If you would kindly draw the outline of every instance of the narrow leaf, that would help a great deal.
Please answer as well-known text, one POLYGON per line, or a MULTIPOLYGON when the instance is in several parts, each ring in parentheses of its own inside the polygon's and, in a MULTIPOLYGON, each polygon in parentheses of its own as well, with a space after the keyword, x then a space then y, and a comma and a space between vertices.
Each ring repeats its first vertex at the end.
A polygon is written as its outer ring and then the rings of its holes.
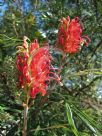
POLYGON ((79 136, 77 129, 75 125, 72 113, 71 109, 68 103, 66 103, 65 108, 66 106, 66 110, 68 122, 71 127, 72 131, 73 132, 75 136, 79 136))

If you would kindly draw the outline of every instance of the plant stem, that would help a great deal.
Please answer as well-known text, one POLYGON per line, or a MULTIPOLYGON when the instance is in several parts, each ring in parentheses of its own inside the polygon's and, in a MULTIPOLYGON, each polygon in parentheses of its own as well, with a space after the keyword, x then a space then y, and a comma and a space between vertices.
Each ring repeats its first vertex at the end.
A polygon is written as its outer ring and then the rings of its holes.
POLYGON ((22 135, 25 136, 27 135, 27 121, 28 109, 28 105, 26 104, 24 104, 24 123, 22 135))

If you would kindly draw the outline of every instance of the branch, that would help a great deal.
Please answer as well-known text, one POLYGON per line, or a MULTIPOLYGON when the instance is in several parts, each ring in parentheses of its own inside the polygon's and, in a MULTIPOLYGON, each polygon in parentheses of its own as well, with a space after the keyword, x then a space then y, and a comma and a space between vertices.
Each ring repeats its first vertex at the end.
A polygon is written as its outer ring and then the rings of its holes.
POLYGON ((102 38, 101 40, 94 49, 91 56, 90 55, 90 59, 95 53, 102 43, 102 38))
POLYGON ((74 91, 75 92, 74 95, 76 96, 80 94, 80 92, 84 92, 84 94, 86 94, 88 93, 83 90, 85 90, 91 86, 95 81, 101 77, 102 76, 99 76, 95 78, 87 85, 82 86, 84 87, 78 89, 78 92, 76 88, 74 91))
POLYGON ((86 99, 81 101, 83 102, 81 103, 86 103, 84 104, 88 107, 86 108, 90 108, 90 107, 94 109, 95 110, 100 111, 102 114, 102 104, 94 101, 91 101, 89 97, 86 101, 86 99))

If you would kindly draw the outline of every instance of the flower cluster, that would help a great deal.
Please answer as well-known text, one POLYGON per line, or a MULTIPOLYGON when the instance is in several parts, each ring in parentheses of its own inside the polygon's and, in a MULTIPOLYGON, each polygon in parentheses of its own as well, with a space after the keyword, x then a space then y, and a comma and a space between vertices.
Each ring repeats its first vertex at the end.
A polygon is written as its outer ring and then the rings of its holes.
POLYGON ((27 36, 26 38, 25 36, 23 46, 19 46, 19 50, 18 51, 16 65, 17 63, 17 68, 19 72, 19 77, 18 75, 20 86, 26 90, 27 89, 29 90, 28 94, 29 92, 30 97, 35 98, 38 93, 41 92, 43 97, 46 93, 46 86, 47 88, 46 81, 48 80, 50 71, 50 66, 51 58, 49 52, 49 47, 45 46, 40 48, 38 43, 37 40, 33 40, 35 41, 31 43, 29 47, 27 41, 27 36))
MULTIPOLYGON (((18 51, 16 65, 17 63, 17 68, 19 72, 18 77, 20 86, 26 90, 28 90, 27 92, 30 97, 35 98, 38 93, 41 92, 43 97, 46 93, 46 88, 47 86, 46 81, 49 81, 52 74, 52 79, 54 79, 58 81, 61 85, 60 78, 55 72, 51 71, 51 56, 49 52, 49 46, 45 45, 44 47, 39 47, 37 40, 35 40, 29 45, 27 41, 29 39, 26 37, 24 37, 24 41, 23 46, 19 46, 19 50, 18 51)), ((58 33, 57 42, 57 47, 61 47, 64 52, 67 53, 74 53, 78 52, 81 48, 82 45, 84 44, 88 45, 88 42, 91 40, 86 36, 82 37, 82 27, 79 21, 78 17, 75 18, 70 21, 70 17, 69 16, 66 18, 62 18, 58 33)))
POLYGON ((65 51, 63 52, 70 53, 75 53, 79 51, 81 47, 81 45, 86 44, 87 47, 89 41, 91 40, 86 36, 83 37, 82 34, 82 27, 79 21, 79 18, 77 17, 73 19, 70 22, 70 18, 69 16, 66 18, 62 18, 60 22, 61 22, 58 33, 57 44, 57 46, 59 46, 65 51))

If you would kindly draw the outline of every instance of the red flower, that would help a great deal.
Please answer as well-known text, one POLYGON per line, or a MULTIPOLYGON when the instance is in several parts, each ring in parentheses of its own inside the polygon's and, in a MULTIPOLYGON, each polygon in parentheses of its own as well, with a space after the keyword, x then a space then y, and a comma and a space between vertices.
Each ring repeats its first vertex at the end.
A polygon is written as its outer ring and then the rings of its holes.
POLYGON ((18 54, 16 64, 17 64, 17 68, 19 72, 18 75, 19 73, 19 83, 22 88, 24 88, 25 85, 30 81, 29 77, 27 73, 28 73, 28 68, 27 64, 28 56, 25 55, 25 52, 24 54, 22 53, 20 54, 18 54))
POLYGON ((50 68, 51 58, 49 52, 49 47, 46 46, 44 47, 39 48, 39 44, 38 44, 37 40, 34 40, 34 42, 30 44, 29 48, 27 42, 26 43, 27 38, 25 36, 23 46, 19 47, 17 58, 16 65, 17 63, 17 68, 19 72, 18 79, 19 77, 19 83, 22 88, 27 88, 29 89, 29 93, 30 97, 35 98, 38 93, 41 92, 43 96, 46 94, 46 86, 47 88, 46 82, 49 78, 50 68))
POLYGON ((86 46, 88 45, 87 39, 89 42, 90 40, 87 36, 83 37, 82 36, 82 27, 79 21, 79 18, 77 17, 73 19, 71 20, 73 21, 70 21, 70 17, 68 16, 67 18, 63 18, 61 19, 61 23, 59 28, 57 42, 57 46, 59 46, 67 53, 74 53, 78 52, 81 47, 81 44, 82 46, 85 42, 86 46))
POLYGON ((30 95, 31 97, 35 97, 37 93, 41 92, 43 96, 46 94, 46 90, 47 84, 46 86, 46 81, 49 80, 50 67, 51 59, 50 61, 49 48, 46 46, 44 47, 39 48, 37 52, 36 52, 32 58, 32 60, 29 66, 30 70, 31 77, 32 79, 31 86, 30 95))

